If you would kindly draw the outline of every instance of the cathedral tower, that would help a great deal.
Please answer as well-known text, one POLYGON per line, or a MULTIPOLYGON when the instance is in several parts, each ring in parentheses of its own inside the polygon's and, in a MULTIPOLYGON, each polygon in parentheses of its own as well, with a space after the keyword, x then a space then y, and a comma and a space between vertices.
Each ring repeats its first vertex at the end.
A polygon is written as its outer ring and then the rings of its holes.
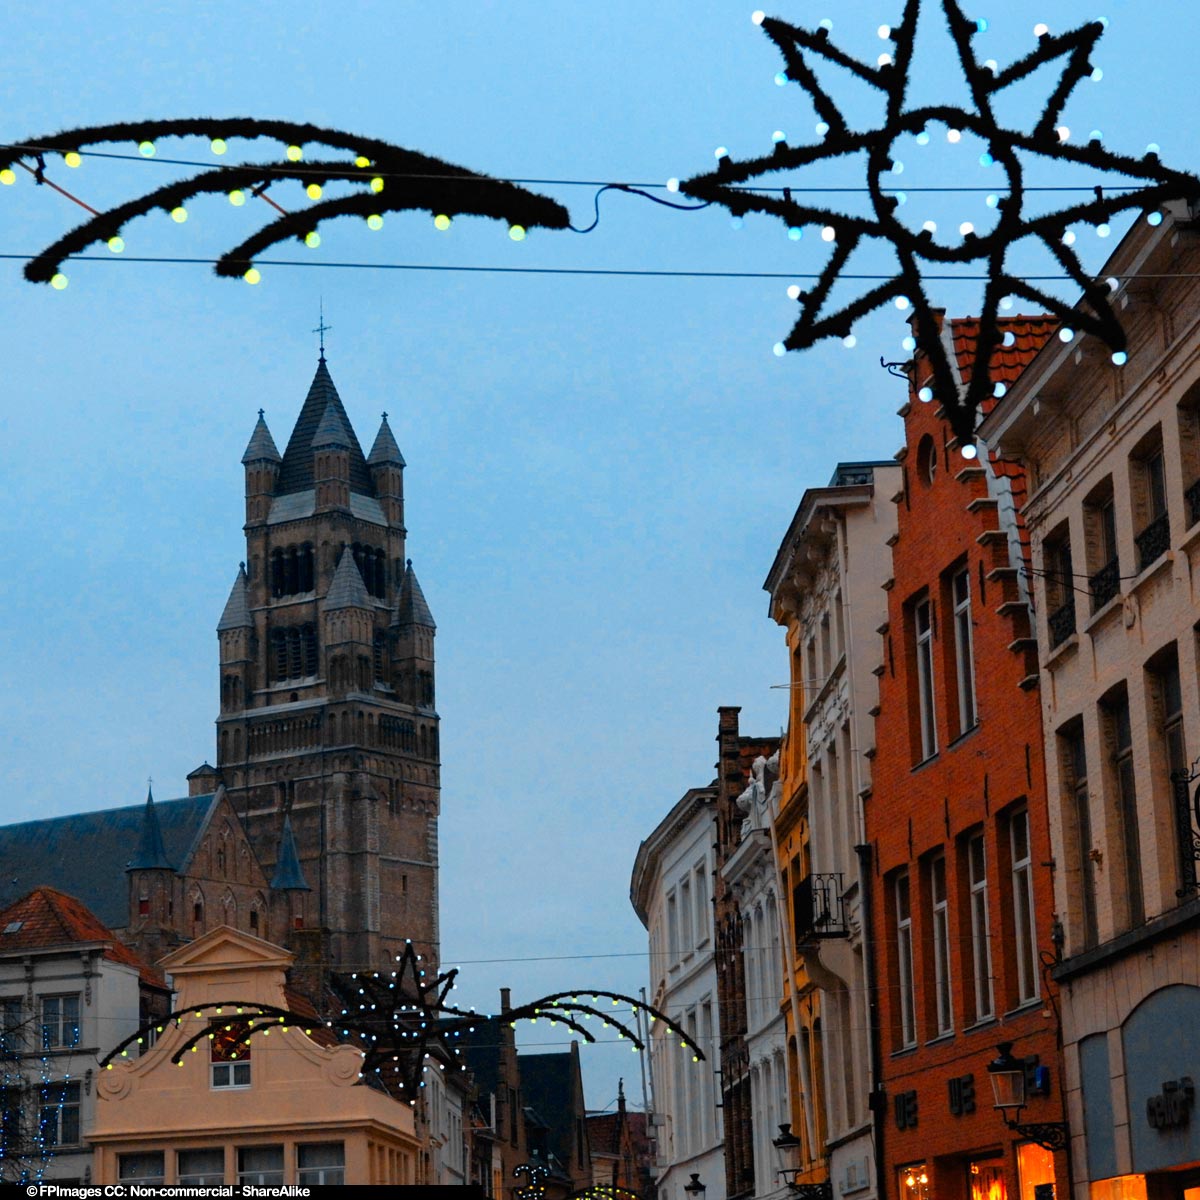
POLYGON ((282 865, 291 876, 297 867, 313 893, 302 911, 317 914, 331 963, 339 969, 380 968, 409 939, 436 965, 438 954, 437 820, 439 809, 439 723, 434 704, 434 621, 406 554, 402 457, 385 415, 367 458, 352 430, 323 356, 282 457, 261 413, 243 457, 246 485, 246 554, 219 624, 221 708, 217 723, 217 770, 268 874, 282 865), (296 863, 276 864, 286 821, 294 842, 296 863))

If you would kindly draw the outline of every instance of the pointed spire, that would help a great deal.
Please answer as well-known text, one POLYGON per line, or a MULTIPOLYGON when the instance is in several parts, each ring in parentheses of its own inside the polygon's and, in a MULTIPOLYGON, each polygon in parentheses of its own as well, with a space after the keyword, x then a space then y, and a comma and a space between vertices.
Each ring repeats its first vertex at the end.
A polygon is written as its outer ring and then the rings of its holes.
POLYGON ((258 419, 249 442, 241 460, 244 465, 257 461, 268 461, 278 463, 282 461, 281 457, 264 418, 264 410, 260 409, 258 415, 258 419))
POLYGON ((279 891, 310 891, 302 870, 290 822, 290 816, 285 815, 277 850, 275 873, 270 883, 271 889, 279 891))
POLYGON ((436 629, 436 625, 412 567, 412 560, 408 559, 398 598, 393 624, 398 625, 418 625, 436 629))
POLYGON ((331 401, 327 405, 312 441, 312 448, 334 447, 349 450, 353 441, 353 435, 347 430, 346 425, 337 408, 331 401))
POLYGON ((282 495, 307 491, 313 488, 313 436, 329 405, 334 406, 342 422, 350 454, 350 476, 351 492, 372 497, 374 493, 369 470, 325 362, 319 361, 311 385, 284 452, 275 495, 282 495))
POLYGON ((254 627, 249 610, 248 589, 248 579, 244 563, 242 563, 217 627, 218 632, 238 628, 254 627))
POLYGON ((362 576, 349 547, 344 546, 328 593, 325 599, 325 611, 354 607, 368 609, 372 607, 362 576))
POLYGON ((369 466, 392 464, 403 467, 406 465, 387 420, 387 413, 383 412, 379 430, 367 460, 369 466))
POLYGON ((173 865, 168 861, 153 799, 152 788, 148 786, 148 791, 137 852, 126 868, 128 870, 151 869, 159 869, 174 870, 173 865))

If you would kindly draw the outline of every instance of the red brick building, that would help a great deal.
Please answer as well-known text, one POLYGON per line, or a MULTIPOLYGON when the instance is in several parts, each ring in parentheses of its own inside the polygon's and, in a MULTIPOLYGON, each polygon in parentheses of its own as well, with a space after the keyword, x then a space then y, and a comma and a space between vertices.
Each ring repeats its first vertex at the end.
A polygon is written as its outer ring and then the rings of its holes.
MULTIPOLYGON (((1019 518, 1025 480, 1013 465, 985 457, 965 460, 926 384, 929 368, 919 355, 912 368, 910 400, 903 407, 906 446, 896 455, 903 468, 882 649, 873 792, 866 804, 866 834, 876 861, 871 900, 878 930, 882 1072, 888 1107, 882 1123, 886 1193, 904 1200, 1034 1200, 1036 1185, 1057 1182, 1060 1197, 1067 1195, 1066 1157, 1009 1128, 993 1103, 987 1068, 1004 1041, 1026 1065, 1030 1101, 1018 1118, 1023 1125, 1062 1122, 1063 1081, 1059 1067, 1057 1008, 1040 955, 1052 951, 1056 924, 1045 790, 1037 661, 1028 605, 1027 544, 1019 518)), ((1004 319, 1005 343, 993 360, 993 381, 1010 384, 1054 331, 1055 321, 1038 317, 1004 319)), ((972 363, 978 321, 954 320, 947 327, 963 377, 972 363)))

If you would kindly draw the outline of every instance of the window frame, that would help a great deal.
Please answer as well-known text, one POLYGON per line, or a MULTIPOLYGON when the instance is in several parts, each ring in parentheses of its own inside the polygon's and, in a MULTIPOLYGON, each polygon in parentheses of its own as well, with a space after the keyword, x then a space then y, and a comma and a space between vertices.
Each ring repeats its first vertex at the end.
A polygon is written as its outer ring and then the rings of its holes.
POLYGON ((236 1147, 237 1185, 242 1188, 247 1185, 280 1187, 284 1184, 285 1170, 285 1156, 283 1143, 278 1144, 250 1145, 236 1147), (247 1153, 278 1151, 278 1170, 247 1169, 244 1162, 244 1157, 247 1153))
POLYGON ((1032 832, 1028 808, 1018 808, 1009 818, 1008 827, 1012 897, 1012 912, 1018 1005, 1031 1003, 1041 998, 1038 968, 1037 941, 1032 849, 1032 832), (1024 829, 1024 854, 1019 854, 1018 831, 1024 829))
POLYGON ((79 1046, 81 1037, 80 1004, 80 994, 77 992, 44 994, 38 997, 40 1017, 41 1045, 43 1050, 70 1050, 79 1046), (74 1008, 74 1018, 69 1027, 74 1029, 74 1040, 68 1041, 64 1035, 68 1027, 63 1001, 72 1001, 74 1008), (58 1005, 59 1011, 51 1024, 47 1016, 47 1005, 53 1002, 58 1005), (48 1036, 48 1032, 53 1027, 55 1031, 53 1040, 48 1036))
POLYGON ((987 875, 987 848, 984 834, 982 830, 966 835, 964 846, 967 868, 967 890, 971 929, 972 980, 974 992, 975 1024, 994 1019, 996 1013, 993 980, 993 966, 991 950, 989 899, 987 875))
POLYGON ((897 987, 900 1002, 898 1028, 901 1049, 915 1048, 917 1041, 915 972, 913 941, 911 878, 908 869, 896 873, 892 883, 894 913, 896 925, 897 987))
MULTIPOLYGON (((329 1142, 299 1143, 295 1146, 296 1174, 296 1183, 301 1186, 345 1186, 345 1146, 343 1141, 331 1141, 329 1142), (340 1156, 340 1164, 319 1164, 311 1166, 305 1166, 302 1160, 306 1151, 336 1149, 340 1156), (335 1174, 338 1178, 325 1178, 327 1173, 335 1174)), ((453 1138, 449 1143, 453 1146, 453 1138)))
POLYGON ((952 968, 949 914, 950 910, 946 868, 946 855, 939 851, 929 859, 928 872, 931 922, 930 931, 933 948, 934 986, 934 1003, 933 1008, 935 1035, 940 1037, 954 1032, 953 1006, 952 968))
POLYGON ((183 1186, 223 1186, 225 1182, 225 1152, 222 1146, 186 1147, 176 1151, 176 1184, 183 1186), (211 1172, 184 1169, 184 1155, 206 1155, 220 1156, 220 1171, 215 1177, 211 1172))
POLYGON ((913 629, 917 683, 918 719, 920 738, 921 762, 927 761, 938 753, 936 710, 935 669, 933 649, 933 613, 932 600, 928 595, 913 604, 913 629))
POLYGON ((956 680, 958 695, 959 736, 967 733, 978 724, 979 718, 975 688, 975 672, 973 642, 972 597, 969 566, 965 563, 960 569, 953 572, 950 581, 950 598, 952 606, 955 652, 956 680), (960 598, 960 581, 964 592, 960 598))
POLYGON ((1127 689, 1122 684, 1101 701, 1102 723, 1105 733, 1109 762, 1109 789, 1118 828, 1121 889, 1126 905, 1127 928, 1138 926, 1146 920, 1145 883, 1143 876, 1131 710, 1127 689))

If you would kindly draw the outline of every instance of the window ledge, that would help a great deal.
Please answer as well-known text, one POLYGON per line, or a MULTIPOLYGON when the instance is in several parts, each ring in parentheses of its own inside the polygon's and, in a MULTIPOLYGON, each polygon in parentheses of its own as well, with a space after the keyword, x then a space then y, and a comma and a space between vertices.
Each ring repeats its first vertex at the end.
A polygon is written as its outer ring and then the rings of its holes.
POLYGON ((914 773, 925 768, 938 760, 940 752, 935 751, 933 754, 917 763, 910 769, 910 773, 914 773))
POLYGON ((1191 549, 1193 545, 1200 541, 1200 522, 1197 522, 1186 530, 1181 538, 1179 547, 1181 551, 1187 551, 1191 549))
POLYGON ((913 1044, 892 1052, 889 1057, 894 1060, 901 1059, 915 1054, 920 1048, 919 1044, 913 1044))
POLYGON ((969 1035, 975 1033, 992 1029, 999 1024, 998 1018, 993 1015, 981 1019, 963 1029, 963 1035, 969 1035))
POLYGON ((1128 590, 1131 595, 1137 594, 1153 578, 1166 568, 1174 563, 1176 556, 1175 551, 1168 549, 1148 566, 1141 571, 1131 582, 1128 590))
POLYGON ((936 1047, 953 1041, 955 1037, 955 1030, 949 1030, 934 1037, 925 1042, 925 1047, 936 1047))
POLYGON ((1069 653, 1078 649, 1079 641, 1079 636, 1077 632, 1072 634, 1057 645, 1048 650, 1044 666, 1048 668, 1052 668, 1067 657, 1069 653))
POLYGON ((1041 1009, 1045 1003, 1044 997, 1036 996, 1019 1004, 1014 1008, 1005 1012, 1002 1019, 1006 1021, 1011 1018, 1019 1017, 1033 1011, 1041 1009))
POLYGON ((1089 616, 1083 626, 1083 632, 1091 634, 1093 629, 1105 624, 1112 615, 1121 609, 1124 598, 1123 594, 1119 591, 1107 601, 1104 605, 1089 616))
POLYGON ((957 749, 960 744, 968 739, 980 729, 981 722, 977 719, 975 723, 969 728, 958 735, 949 743, 946 749, 949 750, 957 749))

